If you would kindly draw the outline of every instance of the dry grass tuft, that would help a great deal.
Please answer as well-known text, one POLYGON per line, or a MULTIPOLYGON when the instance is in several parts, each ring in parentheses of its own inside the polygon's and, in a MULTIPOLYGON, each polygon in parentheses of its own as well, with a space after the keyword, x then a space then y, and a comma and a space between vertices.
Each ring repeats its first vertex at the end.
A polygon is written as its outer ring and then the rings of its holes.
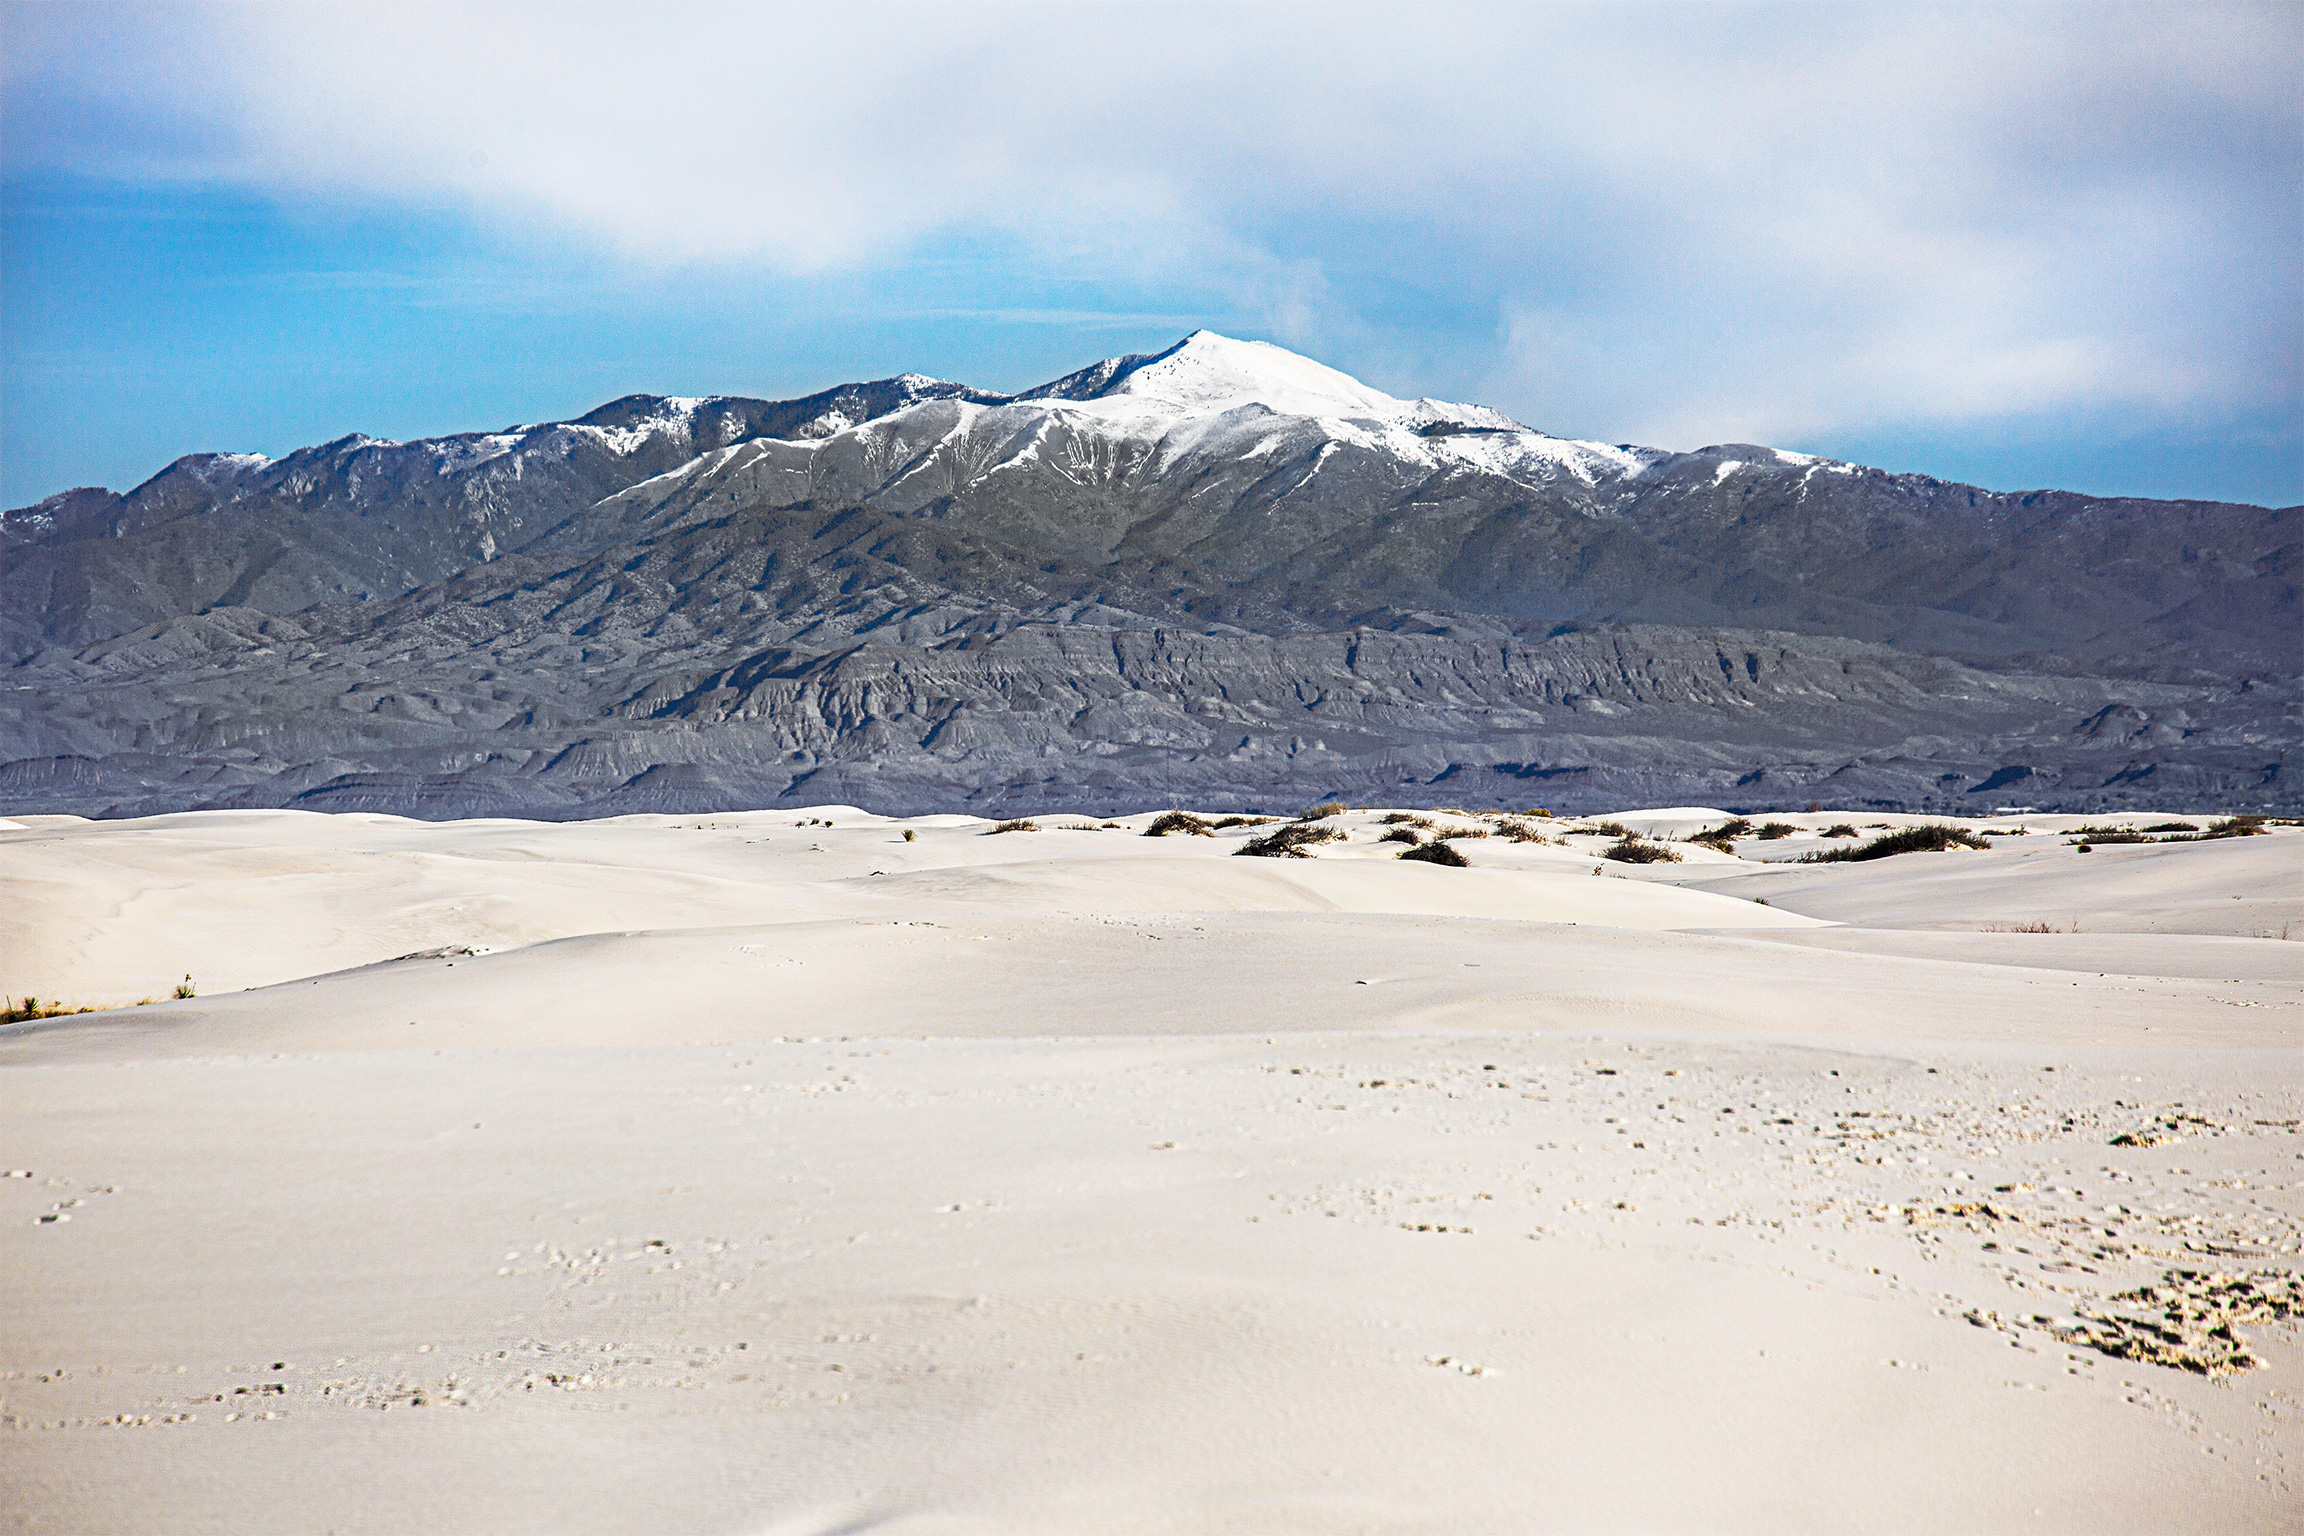
POLYGON ((1437 840, 1410 848, 1396 856, 1400 859, 1424 862, 1454 868, 1469 868, 1469 861, 1458 851, 1449 846, 1445 841, 1437 840))
POLYGON ((1211 824, 1196 815, 1176 808, 1154 819, 1143 835, 1150 837, 1159 837, 1177 834, 1200 836, 1213 836, 1211 824))
POLYGON ((1038 832, 1042 830, 1038 823, 1029 819, 1015 819, 999 822, 988 830, 987 835, 1016 832, 1038 832))
POLYGON ((1310 822, 1333 817, 1343 814, 1350 808, 1338 801, 1328 801, 1310 807, 1301 812, 1296 819, 1302 822, 1310 822))
POLYGON ((1681 855, 1669 848, 1628 833, 1624 838, 1601 854, 1603 859, 1632 864, 1645 864, 1683 861, 1681 855))
POLYGON ((52 1001, 44 1003, 36 997, 27 995, 18 1002, 0 999, 0 1024, 8 1024, 89 1013, 99 1010, 92 1006, 69 1007, 52 1001))

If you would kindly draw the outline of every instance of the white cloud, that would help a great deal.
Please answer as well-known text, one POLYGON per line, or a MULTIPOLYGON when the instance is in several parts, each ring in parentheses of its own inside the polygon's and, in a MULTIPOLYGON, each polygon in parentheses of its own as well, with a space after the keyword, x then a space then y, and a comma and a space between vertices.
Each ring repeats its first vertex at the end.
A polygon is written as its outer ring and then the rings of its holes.
POLYGON ((1386 355, 1413 318, 1373 316, 1362 274, 1395 259, 1401 289, 1476 294, 1500 315, 1501 342, 1463 378, 1524 415, 1661 440, 1807 434, 1836 425, 2124 404, 2200 410, 2295 398, 2299 13, 2287 8, 1183 7, 1162 5, 766 7, 368 6, 143 10, 78 7, 9 10, 8 142, 15 165, 457 210, 521 238, 588 241, 644 268, 755 264, 793 274, 890 262, 957 233, 1011 241, 1039 261, 1175 299, 1196 293, 1306 350, 1386 355))

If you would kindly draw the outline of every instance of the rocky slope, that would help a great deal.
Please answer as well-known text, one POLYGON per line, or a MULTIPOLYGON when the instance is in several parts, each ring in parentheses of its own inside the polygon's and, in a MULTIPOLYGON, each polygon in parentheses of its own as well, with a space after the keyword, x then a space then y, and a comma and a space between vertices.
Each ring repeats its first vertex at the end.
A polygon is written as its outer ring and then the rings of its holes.
POLYGON ((628 399, 572 423, 404 445, 350 440, 276 461, 187 459, 125 497, 80 491, 7 517, 0 578, 19 661, 0 676, 0 805, 118 812, 167 806, 292 803, 448 814, 568 815, 845 799, 888 809, 1138 806, 1186 794, 1284 806, 1310 794, 1594 806, 1631 800, 1898 806, 2294 803, 2298 510, 1993 493, 1748 446, 1679 453, 1550 439, 1483 408, 1393 399, 1284 350, 1198 334, 1161 355, 1112 360, 1012 398, 911 376, 788 402, 628 399))

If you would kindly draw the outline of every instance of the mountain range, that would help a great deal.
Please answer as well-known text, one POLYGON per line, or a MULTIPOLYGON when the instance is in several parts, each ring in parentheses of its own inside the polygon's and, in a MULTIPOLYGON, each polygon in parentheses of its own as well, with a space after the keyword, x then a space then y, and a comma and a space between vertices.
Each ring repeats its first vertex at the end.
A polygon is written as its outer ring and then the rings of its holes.
POLYGON ((909 375, 787 401, 628 396, 574 420, 405 443, 352 436, 284 456, 193 454, 125 494, 82 488, 0 515, 0 810, 125 814, 238 805, 555 817, 841 802, 894 812, 1136 809, 1180 800, 1292 809, 1311 797, 1593 809, 1640 803, 1933 810, 2294 807, 2304 655, 2296 508, 1998 492, 1744 444, 1680 452, 1552 438, 1484 407, 1394 398, 1285 349, 1197 332, 1162 353, 1107 360, 1015 396, 909 375))

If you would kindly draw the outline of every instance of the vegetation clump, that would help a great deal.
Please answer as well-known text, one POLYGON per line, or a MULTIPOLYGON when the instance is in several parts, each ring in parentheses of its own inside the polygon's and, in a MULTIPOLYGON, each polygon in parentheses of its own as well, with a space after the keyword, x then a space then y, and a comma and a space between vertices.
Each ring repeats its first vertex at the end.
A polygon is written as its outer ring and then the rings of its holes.
POLYGON ((2171 822, 2143 828, 2087 825, 2069 829, 2064 835, 2081 845, 2205 841, 2268 834, 2268 818, 2260 814, 2239 814, 2215 821, 2204 831, 2191 823, 2171 822))
POLYGON ((1611 821, 1602 821, 1575 830, 1587 833, 1623 839, 1639 836, 1618 822, 1611 821))
POLYGON ((0 999, 0 1024, 10 1024, 98 1011, 93 1006, 70 1007, 52 1001, 44 1003, 35 996, 27 995, 18 1002, 0 999))
POLYGON ((1521 820, 1505 817, 1497 820, 1497 831, 1504 837, 1514 842, 1543 844, 1551 841, 1521 820))
POLYGON ((1301 812, 1296 819, 1302 822, 1310 822, 1338 816, 1345 813, 1349 808, 1339 801, 1328 801, 1309 807, 1301 812))
POLYGON ((2159 1282, 2116 1294, 2110 1301, 2125 1305, 2118 1311, 2093 1309, 2081 1312, 2079 1322, 2050 1330, 2064 1343, 2089 1348, 2107 1356, 2166 1366, 2212 1377, 2258 1369, 2266 1362, 2250 1352, 2236 1325, 2289 1323, 2304 1313, 2304 1277, 2276 1271, 2241 1273, 2185 1269, 2168 1271, 2159 1282))
POLYGON ((1856 829, 1853 825, 1845 823, 1837 823, 1826 828, 1820 835, 1825 838, 1853 838, 1859 835, 1856 829))
POLYGON ((1636 834, 1627 833, 1622 839, 1601 854, 1603 859, 1633 864, 1645 864, 1683 861, 1681 855, 1668 847, 1642 839, 1636 834))
MULTIPOLYGON (((108 1010, 112 1005, 92 1005, 70 1006, 54 1000, 44 1001, 33 995, 26 995, 18 1001, 0 997, 0 1025, 79 1015, 108 1010)), ((188 973, 172 990, 171 997, 177 1000, 187 1000, 198 996, 192 978, 188 973)), ((155 1003, 155 998, 148 996, 139 999, 131 1006, 140 1007, 155 1003)))
POLYGON ((1280 819, 1276 817, 1256 815, 1236 815, 1221 818, 1212 823, 1213 830, 1222 830, 1240 826, 1253 826, 1264 825, 1280 819))
POLYGON ((1404 842, 1413 845, 1423 842, 1422 834, 1413 827, 1405 825, 1397 825, 1389 828, 1378 840, 1384 843, 1404 842))
POLYGON ((1742 818, 1733 818, 1717 827, 1698 832, 1689 838, 1690 842, 1706 844, 1727 844, 1735 839, 1752 835, 1754 828, 1749 820, 1742 818))
POLYGON ((1143 836, 1160 837, 1176 834, 1199 836, 1213 836, 1213 829, 1207 821, 1200 817, 1180 809, 1174 809, 1156 818, 1147 828, 1143 836))
POLYGON ((1759 828, 1756 835, 1759 840, 1778 840, 1792 835, 1799 829, 1789 824, 1778 822, 1769 822, 1759 828))
POLYGON ((1347 839, 1342 829, 1298 821, 1287 824, 1268 834, 1248 840, 1235 850, 1235 856, 1308 858, 1307 846, 1347 839))
POLYGON ((1396 856, 1400 859, 1424 862, 1454 868, 1469 867, 1469 861, 1459 852, 1440 839, 1408 849, 1396 856))
POLYGON ((1037 832, 1042 830, 1038 823, 1029 819, 1013 819, 999 822, 989 829, 986 835, 1016 832, 1037 832))
POLYGON ((1989 850, 1990 844, 1968 829, 1942 824, 1928 824, 1891 832, 1856 847, 1814 852, 1803 856, 1801 863, 1868 861, 1908 853, 1945 851, 1956 848, 1989 850))
POLYGON ((2205 832, 2198 834, 2198 840, 2263 835, 2269 835, 2266 824, 2268 818, 2259 814, 2244 814, 2226 818, 2214 823, 2205 832))

